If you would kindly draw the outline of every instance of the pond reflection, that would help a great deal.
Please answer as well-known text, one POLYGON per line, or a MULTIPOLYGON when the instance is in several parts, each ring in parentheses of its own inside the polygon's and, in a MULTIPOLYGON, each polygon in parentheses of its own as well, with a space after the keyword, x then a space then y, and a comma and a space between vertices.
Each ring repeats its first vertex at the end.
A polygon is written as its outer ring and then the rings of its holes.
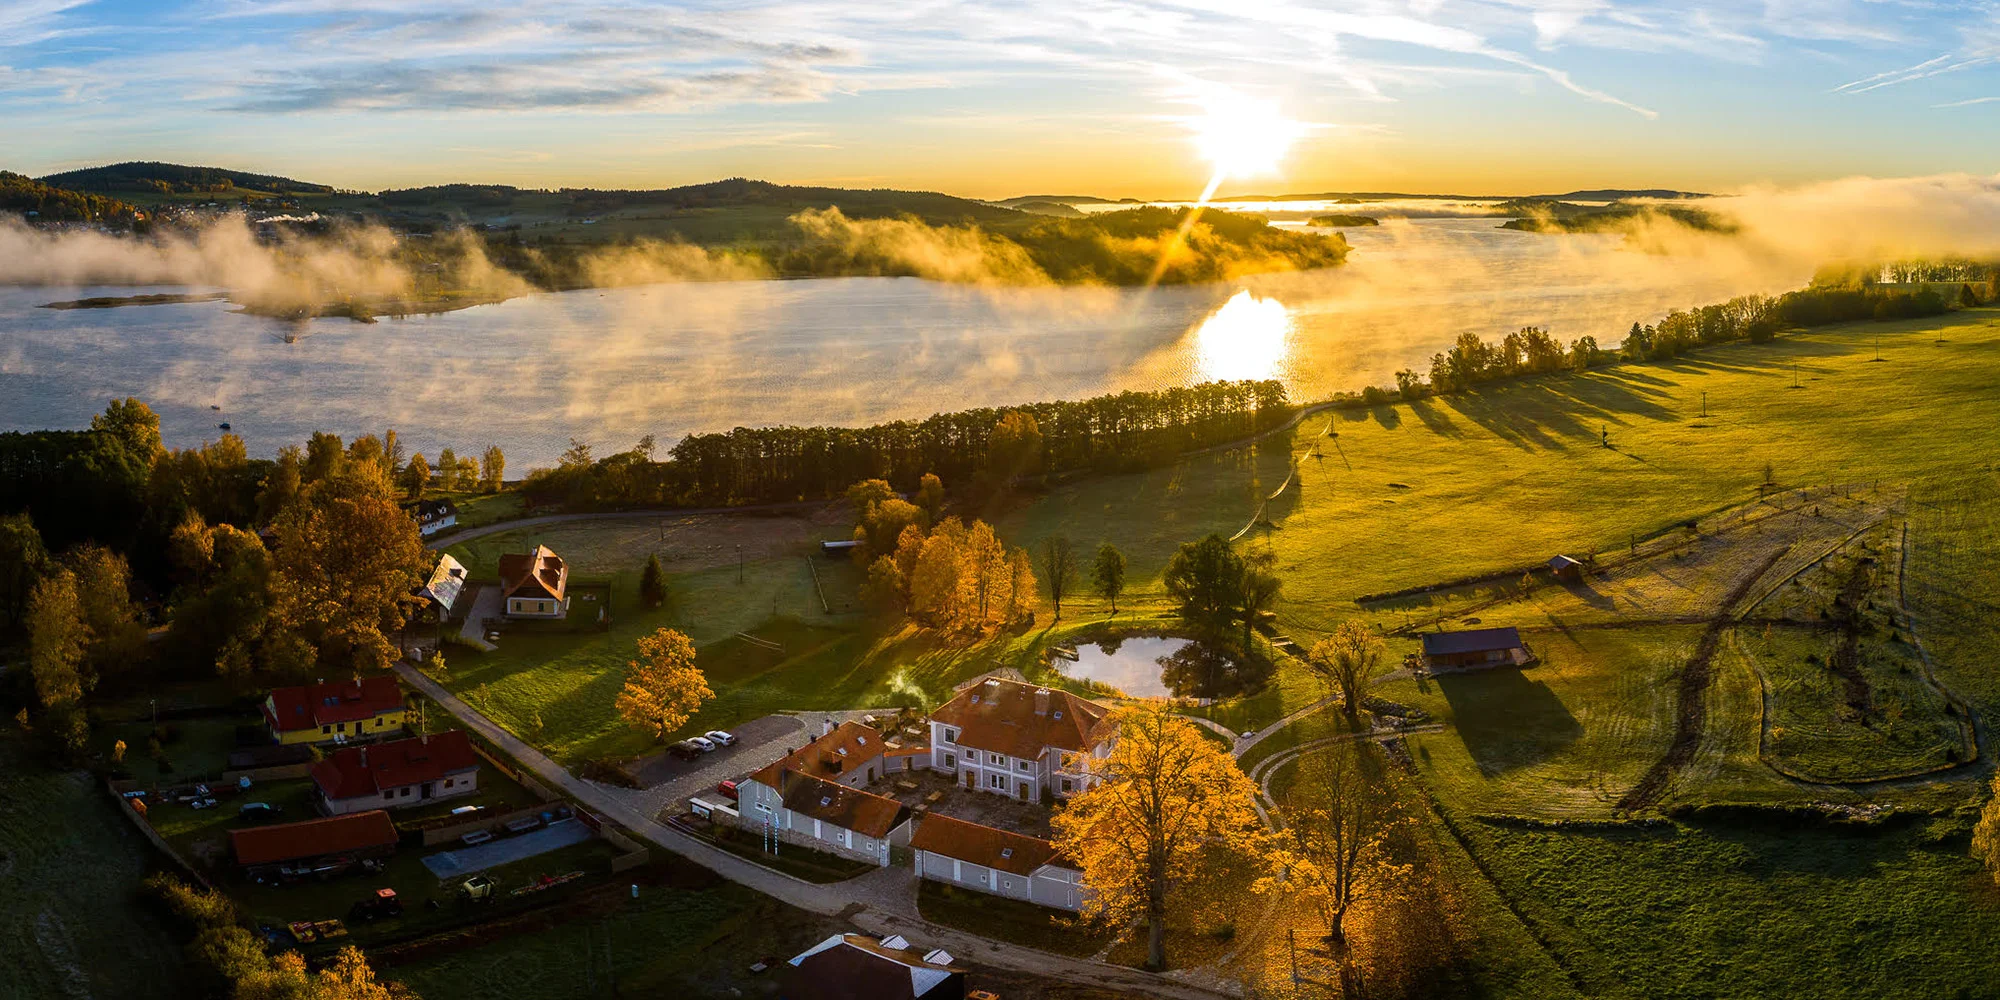
POLYGON ((1214 646, 1186 638, 1153 636, 1111 638, 1076 648, 1074 662, 1058 655, 1051 664, 1070 677, 1096 682, 1131 698, 1166 698, 1222 699, 1260 690, 1269 677, 1270 667, 1239 664, 1214 646))

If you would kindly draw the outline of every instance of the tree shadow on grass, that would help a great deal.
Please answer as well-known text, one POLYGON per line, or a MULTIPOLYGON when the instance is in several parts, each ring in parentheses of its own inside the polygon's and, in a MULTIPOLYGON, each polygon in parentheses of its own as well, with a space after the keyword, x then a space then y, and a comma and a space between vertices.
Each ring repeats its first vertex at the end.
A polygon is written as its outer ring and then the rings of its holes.
POLYGON ((1571 583, 1565 582, 1560 585, 1570 594, 1594 609, 1609 611, 1615 609, 1615 601, 1609 596, 1598 591, 1587 583, 1571 583))
POLYGON ((1543 762, 1573 744, 1582 734, 1582 726, 1547 684, 1531 679, 1519 668, 1498 668, 1464 673, 1444 673, 1434 679, 1452 709, 1454 727, 1484 776, 1489 778, 1543 762))
POLYGON ((1461 438, 1465 435, 1451 419, 1445 410, 1435 405, 1429 399, 1416 399, 1409 404, 1411 412, 1429 431, 1442 437, 1461 438))
POLYGON ((1525 450, 1565 450, 1573 444, 1597 439, 1599 429, 1607 423, 1626 424, 1635 419, 1662 421, 1674 419, 1673 411, 1650 397, 1667 395, 1663 392, 1629 384, 1621 380, 1593 375, 1502 384, 1449 398, 1452 408, 1503 440, 1525 450))

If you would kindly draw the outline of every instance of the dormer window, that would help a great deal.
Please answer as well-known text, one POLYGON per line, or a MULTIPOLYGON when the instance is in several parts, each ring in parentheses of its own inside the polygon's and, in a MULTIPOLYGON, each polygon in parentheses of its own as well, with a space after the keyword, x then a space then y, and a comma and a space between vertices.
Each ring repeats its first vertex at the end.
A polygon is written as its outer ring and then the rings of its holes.
POLYGON ((973 694, 970 699, 970 704, 980 704, 980 696, 977 694, 973 694))
POLYGON ((844 747, 840 748, 837 748, 836 753, 843 757, 848 755, 848 750, 844 747))
POLYGON ((820 807, 827 807, 831 805, 832 800, 830 796, 823 796, 820 800, 820 807))
POLYGON ((856 740, 858 745, 866 746, 867 741, 865 736, 857 736, 856 740))
POLYGON ((1052 714, 1053 719, 1058 720, 1062 719, 1063 714, 1061 710, 1057 709, 1052 714))
POLYGON ((1013 848, 1002 848, 1000 852, 1001 859, 1010 859, 1013 855, 1013 848))

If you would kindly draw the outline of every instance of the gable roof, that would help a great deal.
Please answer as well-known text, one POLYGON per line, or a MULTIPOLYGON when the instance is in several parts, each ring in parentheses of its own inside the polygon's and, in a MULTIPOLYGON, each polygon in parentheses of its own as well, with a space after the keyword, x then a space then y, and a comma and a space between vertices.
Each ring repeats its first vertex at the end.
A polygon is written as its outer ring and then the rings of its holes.
POLYGON ((413 508, 413 515, 419 523, 426 525, 455 515, 459 512, 454 503, 449 500, 436 499, 420 500, 413 508))
POLYGON ((1027 877, 1045 865, 1054 864, 1066 867, 1052 843, 1041 839, 932 813, 921 820, 911 841, 911 848, 1027 877))
POLYGON ((448 554, 440 556, 438 565, 420 593, 434 602, 448 614, 462 592, 466 580, 466 571, 464 566, 448 554))
POLYGON ((1552 570, 1560 570, 1573 567, 1580 568, 1584 566, 1582 562, 1566 555, 1556 555, 1549 560, 1547 564, 1552 570))
POLYGON ((229 831, 233 851, 240 865, 268 864, 385 847, 394 847, 398 842, 398 834, 387 813, 379 809, 341 816, 229 831))
POLYGON ((861 723, 845 722, 798 750, 752 774, 751 779, 777 789, 780 772, 793 771, 816 777, 836 778, 862 767, 885 752, 885 741, 878 731, 861 723))
POLYGON ((267 717, 278 732, 292 732, 319 728, 326 725, 369 719, 384 712, 403 708, 402 693, 395 676, 386 674, 348 681, 272 689, 266 707, 267 717))
POLYGON ((1499 627, 1460 631, 1422 634, 1423 653, 1428 656, 1515 649, 1524 646, 1515 627, 1499 627))
POLYGON ((956 744, 1020 758, 1038 758, 1047 746, 1072 751, 1087 751, 1108 737, 1104 724, 1109 712, 1106 708, 1067 692, 995 677, 965 689, 930 715, 933 720, 959 728, 956 744))
POLYGON ((337 750, 312 767, 311 777, 328 799, 339 800, 378 795, 384 790, 441 779, 446 776, 476 769, 479 761, 466 732, 455 730, 442 733, 337 750))
POLYGON ((788 769, 780 774, 778 789, 785 808, 795 813, 878 839, 883 838, 907 820, 911 810, 899 801, 788 769))
POLYGON ((566 586, 566 567, 562 559, 546 546, 538 545, 528 554, 504 554, 499 558, 498 569, 502 583, 503 599, 517 597, 563 599, 566 586))
POLYGON ((954 966, 927 961, 909 952, 888 948, 880 941, 861 934, 836 934, 788 961, 793 988, 786 995, 828 1000, 917 1000, 928 997, 963 997, 963 970, 954 966))

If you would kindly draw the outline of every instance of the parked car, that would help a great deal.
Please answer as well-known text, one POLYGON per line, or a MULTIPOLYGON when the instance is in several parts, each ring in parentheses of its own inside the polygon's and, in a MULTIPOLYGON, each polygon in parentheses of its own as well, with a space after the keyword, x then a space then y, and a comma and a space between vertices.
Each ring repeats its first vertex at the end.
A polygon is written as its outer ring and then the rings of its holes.
POLYGON ((267 822, 282 815, 282 807, 273 804, 262 802, 250 802, 242 804, 239 808, 239 818, 260 822, 267 822))
POLYGON ((491 831, 482 829, 464 834, 459 838, 464 845, 469 847, 489 842, 494 839, 494 835, 491 831))
POLYGON ((689 737, 688 742, 698 750, 703 753, 714 752, 719 746, 714 742, 702 736, 689 737))
POLYGON ((691 740, 684 740, 669 746, 669 752, 675 757, 685 760, 692 760, 698 758, 702 752, 691 740))
POLYGON ((205 797, 192 800, 189 804, 191 808, 199 810, 214 807, 218 805, 218 800, 211 797, 205 797))
POLYGON ((731 746, 737 743, 737 738, 731 733, 719 730, 704 733, 706 739, 720 746, 731 746))
POLYGON ((716 789, 719 794, 733 801, 739 799, 739 792, 737 782, 733 780, 725 780, 718 783, 716 789))

